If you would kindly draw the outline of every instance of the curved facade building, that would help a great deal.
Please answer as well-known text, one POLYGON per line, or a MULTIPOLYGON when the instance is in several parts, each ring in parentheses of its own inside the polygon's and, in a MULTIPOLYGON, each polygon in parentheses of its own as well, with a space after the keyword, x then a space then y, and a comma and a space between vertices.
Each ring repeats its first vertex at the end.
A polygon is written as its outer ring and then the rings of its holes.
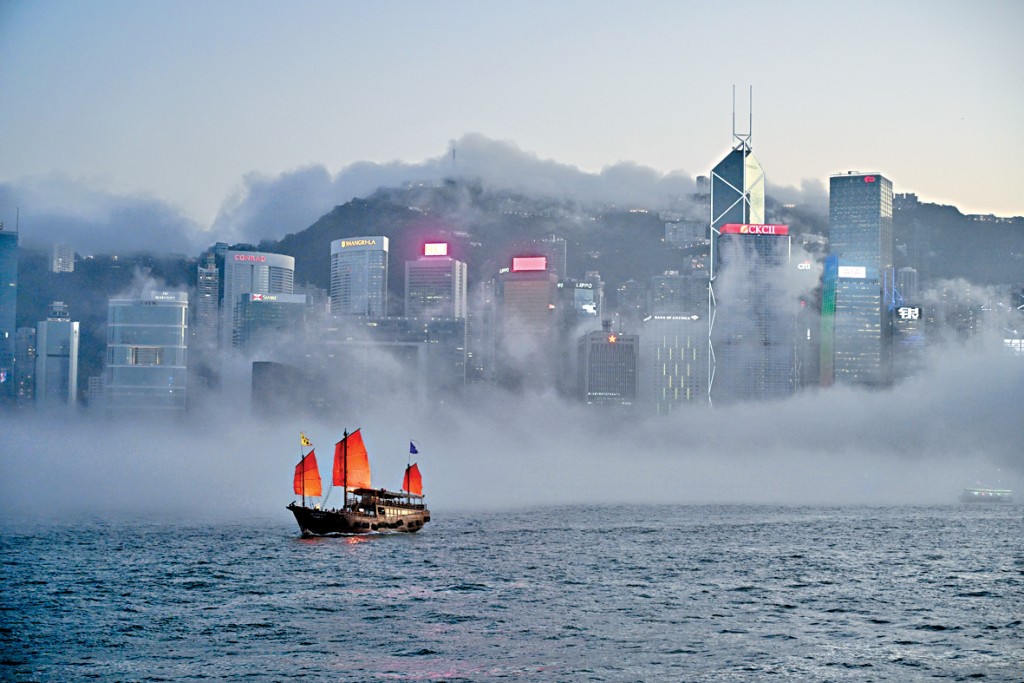
POLYGON ((240 309, 242 296, 248 294, 293 294, 295 257, 280 254, 246 251, 236 251, 230 250, 225 253, 224 262, 224 296, 222 308, 221 335, 221 347, 236 347, 240 345, 241 315, 240 309))

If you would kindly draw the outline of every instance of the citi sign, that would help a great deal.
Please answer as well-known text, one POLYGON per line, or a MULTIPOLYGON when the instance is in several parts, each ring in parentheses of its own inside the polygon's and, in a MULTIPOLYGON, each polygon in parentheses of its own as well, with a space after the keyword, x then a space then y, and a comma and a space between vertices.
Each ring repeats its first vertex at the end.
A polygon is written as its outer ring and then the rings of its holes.
POLYGON ((719 232, 723 234, 766 235, 781 236, 788 235, 788 225, 768 224, 725 224, 720 228, 719 232))
POLYGON ((266 262, 266 256, 250 254, 234 254, 234 260, 244 262, 266 262))

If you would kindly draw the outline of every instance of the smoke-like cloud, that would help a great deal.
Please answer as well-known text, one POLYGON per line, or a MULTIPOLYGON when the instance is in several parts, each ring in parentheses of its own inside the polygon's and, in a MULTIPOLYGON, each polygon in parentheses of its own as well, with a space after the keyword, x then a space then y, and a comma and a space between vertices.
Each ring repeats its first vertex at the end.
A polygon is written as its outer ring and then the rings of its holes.
MULTIPOLYGON (((212 394, 182 421, 103 420, 87 414, 0 415, 0 436, 6 452, 25 455, 0 460, 0 513, 6 517, 24 514, 171 513, 206 516, 288 515, 282 508, 291 498, 292 469, 298 458, 298 430, 306 432, 317 446, 324 475, 328 477, 331 447, 344 429, 363 428, 378 485, 397 488, 411 438, 418 442, 429 502, 438 515, 455 508, 494 508, 576 503, 600 503, 953 504, 960 488, 979 483, 1017 489, 1024 485, 1023 427, 1018 414, 1024 395, 1019 358, 1003 352, 998 335, 933 348, 928 354, 926 371, 890 389, 874 391, 839 386, 802 393, 787 400, 711 409, 698 407, 661 419, 563 401, 550 391, 510 393, 494 388, 472 387, 464 398, 445 403, 401 388, 359 396, 344 358, 328 369, 338 390, 353 393, 340 411, 284 415, 251 412, 244 360, 232 365, 238 384, 212 400, 212 394)), ((368 366, 386 358, 364 347, 368 366)))
MULTIPOLYGON (((225 200, 211 225, 203 225, 172 204, 140 194, 118 194, 61 174, 0 183, 0 219, 13 223, 19 209, 24 244, 45 247, 55 242, 69 243, 81 254, 154 252, 195 254, 216 241, 254 244, 304 230, 328 211, 355 198, 368 196, 379 188, 440 182, 451 177, 481 183, 485 189, 510 191, 594 207, 637 207, 673 211, 694 219, 688 198, 695 190, 694 176, 682 170, 665 173, 630 162, 617 162, 594 174, 521 149, 512 141, 491 139, 479 133, 470 133, 450 142, 447 149, 437 156, 417 162, 356 162, 332 174, 322 163, 272 175, 253 172, 242 176, 238 189, 225 200)), ((799 188, 769 188, 782 201, 798 205, 786 218, 795 226, 807 210, 819 215, 828 198, 822 185, 809 181, 799 188)))
POLYGON ((0 183, 0 216, 9 230, 18 225, 22 245, 43 249, 54 243, 68 243, 80 254, 123 254, 150 251, 165 253, 192 254, 203 245, 201 226, 174 207, 155 198, 138 195, 122 195, 94 188, 88 184, 60 174, 52 174, 48 176, 0 183))

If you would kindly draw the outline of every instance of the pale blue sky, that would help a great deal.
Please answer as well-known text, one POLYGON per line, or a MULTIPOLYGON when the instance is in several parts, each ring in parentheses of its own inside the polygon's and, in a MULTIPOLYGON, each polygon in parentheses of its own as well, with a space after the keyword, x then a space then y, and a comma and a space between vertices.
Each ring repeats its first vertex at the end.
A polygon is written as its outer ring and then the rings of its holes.
POLYGON ((825 182, 830 173, 854 169, 880 171, 893 179, 896 191, 916 191, 925 199, 955 204, 967 211, 1024 216, 1020 155, 1024 150, 1024 48, 1018 34, 1024 26, 1024 2, 556 2, 408 2, 94 1, 0 0, 0 182, 60 172, 95 189, 149 195, 177 206, 205 225, 250 171, 273 175, 318 162, 335 172, 356 161, 420 160, 445 154, 448 142, 470 131, 513 142, 527 152, 592 171, 625 160, 666 172, 705 173, 730 146, 731 86, 736 83, 744 128, 747 85, 754 86, 754 148, 772 186, 825 182))

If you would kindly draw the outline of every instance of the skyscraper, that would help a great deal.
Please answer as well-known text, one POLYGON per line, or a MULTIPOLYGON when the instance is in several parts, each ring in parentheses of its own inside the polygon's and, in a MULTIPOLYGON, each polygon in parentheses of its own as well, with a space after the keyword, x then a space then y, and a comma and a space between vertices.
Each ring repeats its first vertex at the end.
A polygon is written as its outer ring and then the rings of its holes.
POLYGON ((15 374, 14 367, 16 346, 16 317, 18 270, 18 233, 6 230, 0 222, 0 406, 13 401, 15 394, 15 374))
POLYGON ((70 245, 61 243, 56 243, 52 245, 51 254, 51 265, 50 270, 55 273, 70 272, 74 272, 74 250, 70 245))
POLYGON ((196 298, 193 304, 194 316, 192 333, 195 344, 190 346, 195 350, 206 349, 212 349, 217 346, 219 337, 219 286, 220 274, 216 264, 214 254, 208 252, 202 264, 197 267, 197 285, 196 298))
POLYGON ((706 315, 700 315, 707 303, 703 302, 694 313, 654 314, 644 319, 640 328, 641 348, 640 383, 641 399, 650 412, 657 415, 671 415, 680 408, 697 404, 706 405, 708 400, 705 384, 707 375, 707 362, 705 356, 708 347, 706 315))
POLYGON ((791 252, 788 225, 753 225, 725 224, 718 229, 715 265, 715 322, 711 328, 712 368, 709 393, 712 403, 777 399, 789 396, 796 386, 795 345, 795 327, 798 302, 790 299, 784 285, 791 252))
POLYGON ((237 347, 250 350, 254 345, 285 335, 289 330, 293 333, 304 328, 307 311, 307 295, 297 294, 266 294, 248 293, 240 296, 240 304, 238 318, 237 347))
MULTIPOLYGON (((893 286, 893 197, 891 181, 880 174, 851 172, 832 176, 830 180, 829 243, 830 253, 838 258, 836 275, 833 350, 834 382, 876 386, 888 384, 891 374, 891 349, 892 335, 890 310, 893 286)), ((823 383, 829 383, 829 378, 823 377, 823 383)))
POLYGON ((405 315, 412 318, 422 317, 465 318, 467 313, 467 264, 447 256, 447 243, 426 243, 423 255, 415 261, 408 261, 405 265, 405 315))
POLYGON ((221 346, 227 348, 240 345, 238 337, 240 325, 239 310, 242 296, 249 293, 270 294, 293 294, 293 288, 295 259, 291 256, 251 251, 240 251, 228 250, 224 257, 224 296, 220 334, 222 339, 221 346))
MULTIPOLYGON (((708 365, 707 380, 708 400, 713 402, 716 377, 721 375, 718 366, 727 359, 720 356, 715 346, 716 340, 723 339, 723 334, 714 329, 718 321, 717 308, 728 299, 729 294, 720 290, 719 271, 723 263, 719 253, 721 246, 719 242, 723 226, 755 226, 764 224, 765 177, 762 167, 752 152, 751 144, 752 132, 737 133, 735 123, 735 97, 734 93, 733 131, 734 147, 714 168, 711 173, 710 203, 711 207, 709 280, 708 297, 708 365)), ((730 373, 736 377, 743 371, 735 367, 730 373)), ((729 353, 731 362, 738 362, 740 357, 729 353)), ((732 390, 720 392, 722 397, 731 394, 732 390)))
POLYGON ((136 298, 110 299, 108 307, 106 372, 104 384, 106 409, 113 415, 144 412, 152 414, 177 415, 185 411, 187 404, 187 361, 188 295, 184 292, 149 291, 136 298))
POLYGON ((708 272, 705 259, 695 258, 691 262, 691 267, 682 271, 673 271, 651 278, 648 306, 649 313, 640 324, 641 362, 640 386, 642 403, 656 415, 669 415, 681 407, 707 403, 708 396, 706 388, 707 374, 708 325, 707 321, 708 291, 708 272))
POLYGON ((36 330, 36 349, 35 396, 37 405, 62 405, 73 406, 77 405, 77 381, 79 341, 79 323, 71 321, 67 306, 62 302, 53 302, 48 320, 38 322, 36 330))
POLYGON ((610 321, 603 321, 603 331, 591 332, 582 336, 579 341, 580 392, 583 402, 594 405, 633 405, 637 398, 639 354, 639 338, 635 335, 623 335, 612 332, 610 321))
POLYGON ((374 317, 381 318, 387 315, 388 258, 389 241, 386 236, 369 236, 335 240, 331 242, 331 314, 338 315, 374 317))
POLYGON ((550 383, 554 376, 554 365, 558 355, 557 345, 560 323, 557 307, 559 296, 557 275, 548 270, 546 257, 542 256, 513 257, 512 267, 499 274, 498 334, 499 366, 498 374, 502 382, 512 386, 525 382, 538 386, 550 383))

